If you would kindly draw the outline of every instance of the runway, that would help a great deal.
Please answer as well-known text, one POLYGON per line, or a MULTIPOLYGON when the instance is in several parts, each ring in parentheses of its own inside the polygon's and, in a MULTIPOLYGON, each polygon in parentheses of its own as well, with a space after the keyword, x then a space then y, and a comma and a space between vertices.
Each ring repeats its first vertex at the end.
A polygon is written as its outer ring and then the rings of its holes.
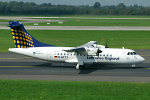
MULTIPOLYGON (((130 27, 116 26, 101 26, 103 27, 97 26, 26 26, 24 27, 28 30, 128 30, 133 31, 131 30, 136 31, 150 31, 150 27, 130 27)), ((11 29, 9 27, 5 26, 0 26, 0 29, 11 29)))
POLYGON ((150 50, 137 50, 136 52, 145 58, 146 60, 143 64, 137 65, 137 68, 133 69, 132 69, 130 65, 110 65, 102 66, 104 65, 99 65, 85 66, 87 67, 83 70, 77 70, 75 69, 75 65, 65 64, 60 64, 54 63, 52 64, 49 62, 37 59, 30 57, 25 56, 13 53, 0 53, 0 79, 7 79, 26 80, 49 80, 54 81, 52 80, 59 81, 105 81, 124 82, 150 82, 150 50))

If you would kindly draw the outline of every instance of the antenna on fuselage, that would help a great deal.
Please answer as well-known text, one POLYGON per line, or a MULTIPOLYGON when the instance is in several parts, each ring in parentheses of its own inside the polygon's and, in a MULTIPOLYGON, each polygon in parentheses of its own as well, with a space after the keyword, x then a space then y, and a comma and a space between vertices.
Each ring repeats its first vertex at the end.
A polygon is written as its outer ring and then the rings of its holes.
POLYGON ((109 48, 108 45, 108 39, 107 37, 105 44, 105 48, 109 48))

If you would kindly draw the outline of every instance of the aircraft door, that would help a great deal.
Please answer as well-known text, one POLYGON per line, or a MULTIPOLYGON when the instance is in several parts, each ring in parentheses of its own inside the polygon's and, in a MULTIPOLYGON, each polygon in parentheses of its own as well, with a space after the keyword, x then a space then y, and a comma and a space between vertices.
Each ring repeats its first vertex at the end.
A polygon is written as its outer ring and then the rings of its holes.
POLYGON ((95 58, 97 58, 96 61, 99 62, 104 62, 104 59, 103 54, 99 53, 99 55, 95 58))
POLYGON ((50 60, 51 60, 51 53, 49 51, 47 54, 47 59, 50 60))
POLYGON ((127 54, 127 60, 128 60, 132 59, 130 58, 131 56, 130 57, 131 53, 129 51, 127 54))
POLYGON ((105 62, 107 63, 111 62, 110 58, 113 58, 111 57, 113 56, 108 53, 106 53, 105 56, 105 62))

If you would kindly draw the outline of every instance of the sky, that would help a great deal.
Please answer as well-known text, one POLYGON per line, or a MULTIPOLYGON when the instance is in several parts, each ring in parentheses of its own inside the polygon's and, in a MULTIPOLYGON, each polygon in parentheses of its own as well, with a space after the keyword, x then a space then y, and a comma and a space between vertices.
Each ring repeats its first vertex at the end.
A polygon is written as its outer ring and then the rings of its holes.
POLYGON ((8 1, 19 1, 30 2, 34 2, 38 4, 46 3, 50 3, 56 5, 60 4, 61 5, 88 5, 93 6, 95 2, 100 2, 102 6, 107 5, 116 5, 120 3, 123 3, 128 6, 131 5, 132 5, 136 4, 140 6, 140 5, 145 6, 150 6, 150 0, 0 0, 1 1, 5 2, 8 1))

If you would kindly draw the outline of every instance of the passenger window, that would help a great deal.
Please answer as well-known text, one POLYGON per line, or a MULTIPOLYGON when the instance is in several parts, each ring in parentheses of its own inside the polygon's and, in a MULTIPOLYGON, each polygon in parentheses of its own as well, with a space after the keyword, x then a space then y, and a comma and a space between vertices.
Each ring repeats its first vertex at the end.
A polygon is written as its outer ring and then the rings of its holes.
POLYGON ((102 55, 105 56, 105 54, 102 55))
POLYGON ((61 55, 63 55, 62 52, 61 55))
POLYGON ((130 55, 130 52, 128 52, 127 55, 130 55))
POLYGON ((63 54, 66 55, 66 53, 63 54))
POLYGON ((112 54, 109 56, 112 57, 112 54))
POLYGON ((133 55, 133 52, 131 52, 131 55, 133 55))
POLYGON ((56 54, 59 55, 59 53, 56 54))
POLYGON ((69 55, 69 53, 66 54, 69 55))

